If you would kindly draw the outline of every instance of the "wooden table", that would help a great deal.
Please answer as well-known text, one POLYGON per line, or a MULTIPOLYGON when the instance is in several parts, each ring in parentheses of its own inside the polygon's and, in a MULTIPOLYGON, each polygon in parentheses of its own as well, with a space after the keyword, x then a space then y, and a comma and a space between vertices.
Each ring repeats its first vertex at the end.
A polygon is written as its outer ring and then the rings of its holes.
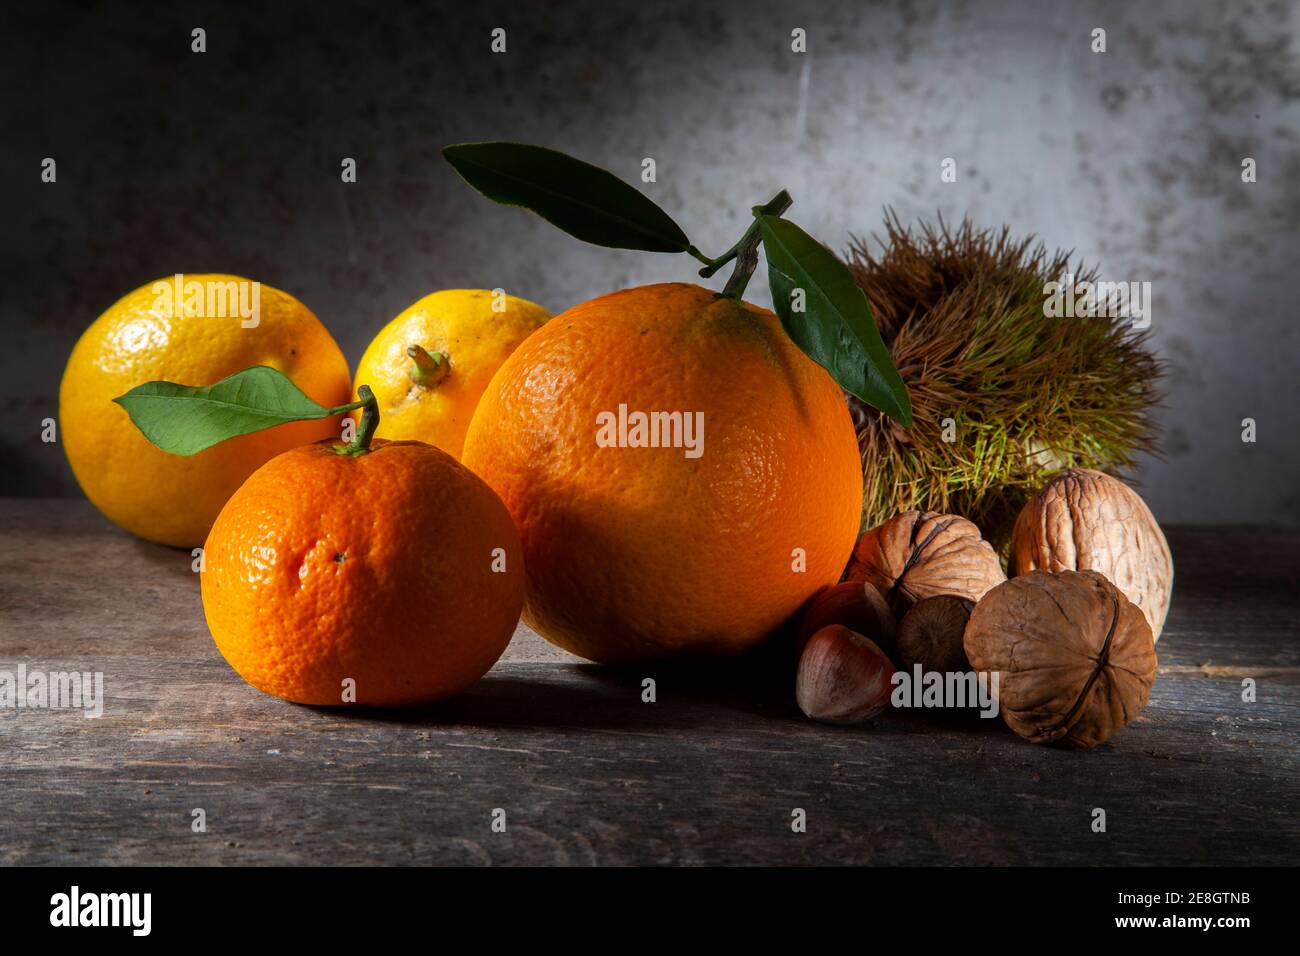
POLYGON ((802 719, 792 700, 792 674, 736 665, 710 673, 622 673, 578 662, 521 627, 505 657, 485 679, 457 700, 410 711, 327 710, 290 705, 252 690, 224 663, 206 632, 190 554, 140 542, 112 526, 83 501, 1 499, 0 504, 0 670, 103 671, 107 701, 98 720, 70 710, 0 710, 0 864, 219 864, 495 863, 628 864, 1154 864, 1294 863, 1297 858, 1297 729, 1300 725, 1300 535, 1292 531, 1174 528, 1169 535, 1179 575, 1150 705, 1134 724, 1091 753, 1033 746, 1012 735, 999 720, 958 722, 916 714, 889 714, 868 728, 828 728, 802 719), (641 677, 657 677, 658 702, 641 702, 641 677), (806 810, 807 832, 792 832, 793 809, 806 810), (1093 832, 1094 807, 1106 810, 1106 833, 1093 832), (1256 681, 1257 701, 1242 702, 1244 678, 1256 681), (505 833, 491 827, 497 808, 505 810, 505 833), (193 830, 195 809, 204 811, 206 833, 193 830))

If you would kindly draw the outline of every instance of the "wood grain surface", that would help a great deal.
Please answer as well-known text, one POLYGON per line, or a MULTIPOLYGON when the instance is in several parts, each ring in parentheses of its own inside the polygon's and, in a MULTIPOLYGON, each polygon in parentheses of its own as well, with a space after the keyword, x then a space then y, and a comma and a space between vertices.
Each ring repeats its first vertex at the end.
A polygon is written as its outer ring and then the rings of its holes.
POLYGON ((866 728, 832 728, 805 721, 793 704, 793 674, 752 663, 700 671, 620 672, 581 663, 521 627, 506 656, 486 678, 459 699, 417 710, 316 709, 287 704, 251 689, 224 663, 206 632, 191 555, 134 540, 79 500, 0 499, 0 670, 103 671, 107 704, 98 720, 70 710, 0 710, 0 863, 15 864, 1275 864, 1296 862, 1300 709, 1300 533, 1238 528, 1169 529, 1177 570, 1172 613, 1158 648, 1161 666, 1149 706, 1135 723, 1092 752, 1030 746, 995 720, 955 721, 914 712, 888 714, 866 728), (657 702, 641 702, 642 678, 657 679, 657 702), (1256 680, 1258 700, 1242 702, 1244 678, 1256 680), (1106 833, 1093 832, 1094 808, 1106 810, 1106 833), (794 809, 806 810, 806 833, 790 827, 794 809), (205 811, 206 833, 191 828, 195 808, 205 811), (505 810, 505 833, 490 826, 497 808, 505 810))

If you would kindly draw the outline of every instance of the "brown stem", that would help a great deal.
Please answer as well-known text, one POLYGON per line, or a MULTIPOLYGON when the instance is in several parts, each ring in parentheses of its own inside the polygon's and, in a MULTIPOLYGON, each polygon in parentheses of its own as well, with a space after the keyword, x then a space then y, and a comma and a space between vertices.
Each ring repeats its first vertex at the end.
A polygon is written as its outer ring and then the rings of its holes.
POLYGON ((743 295, 749 281, 758 263, 757 249, 761 242, 761 233, 757 219, 759 215, 780 215, 792 205, 792 198, 786 190, 782 190, 765 205, 752 209, 756 219, 737 246, 735 267, 722 292, 722 296, 739 300, 743 295))

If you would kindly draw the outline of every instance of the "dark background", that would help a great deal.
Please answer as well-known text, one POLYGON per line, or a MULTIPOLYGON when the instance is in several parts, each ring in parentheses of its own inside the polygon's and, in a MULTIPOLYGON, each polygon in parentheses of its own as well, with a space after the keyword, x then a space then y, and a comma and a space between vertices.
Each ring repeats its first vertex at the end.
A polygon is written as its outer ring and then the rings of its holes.
MULTIPOLYGON (((40 420, 55 415, 61 369, 79 333, 124 292, 176 271, 230 271, 295 293, 327 324, 354 365, 374 331, 404 307, 437 287, 502 287, 556 310, 625 285, 694 277, 686 258, 598 250, 568 239, 525 213, 492 205, 461 185, 437 154, 444 143, 498 137, 538 142, 578 154, 638 183, 642 157, 655 157, 659 181, 641 186, 676 217, 705 252, 718 253, 739 235, 751 206, 787 186, 796 199, 790 216, 835 248, 879 230, 882 206, 892 205, 906 223, 937 214, 1036 234, 1101 266, 1103 278, 1153 282, 1153 344, 1167 363, 1163 459, 1145 459, 1136 477, 1161 521, 1300 523, 1295 283, 1300 215, 1300 14, 1295 3, 824 3, 622 3, 608 2, 406 5, 49 4, 6 10, 0 46, 0 205, 4 206, 0 456, 0 494, 76 495, 61 448, 40 443, 40 420), (1240 442, 1241 418, 1258 420, 1258 444, 1240 442), (39 182, 43 157, 58 160, 57 184, 39 182), (1242 157, 1257 159, 1259 182, 1240 182, 1242 157), (343 156, 357 159, 358 183, 339 181, 343 156), (940 183, 942 158, 957 159, 958 183, 940 183), (507 29, 507 53, 490 53, 490 31, 507 29), (790 52, 792 28, 807 30, 808 53, 790 52), (207 53, 189 51, 194 26, 207 29, 207 53), (1091 30, 1107 29, 1108 52, 1090 52, 1091 30)), ((750 285, 753 300, 767 302, 762 275, 750 285)))

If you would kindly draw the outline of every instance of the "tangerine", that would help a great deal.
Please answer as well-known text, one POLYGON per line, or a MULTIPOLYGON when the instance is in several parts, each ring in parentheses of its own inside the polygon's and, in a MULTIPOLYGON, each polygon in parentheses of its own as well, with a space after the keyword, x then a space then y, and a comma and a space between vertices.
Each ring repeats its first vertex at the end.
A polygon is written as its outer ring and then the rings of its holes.
POLYGON ((386 441, 359 434, 360 453, 328 440, 285 452, 258 469, 223 507, 205 544, 201 591, 208 628, 223 656, 248 683, 269 694, 303 704, 404 705, 438 700, 463 690, 488 671, 506 648, 519 618, 524 588, 520 541, 507 509, 487 485, 446 453, 421 442, 386 441))

